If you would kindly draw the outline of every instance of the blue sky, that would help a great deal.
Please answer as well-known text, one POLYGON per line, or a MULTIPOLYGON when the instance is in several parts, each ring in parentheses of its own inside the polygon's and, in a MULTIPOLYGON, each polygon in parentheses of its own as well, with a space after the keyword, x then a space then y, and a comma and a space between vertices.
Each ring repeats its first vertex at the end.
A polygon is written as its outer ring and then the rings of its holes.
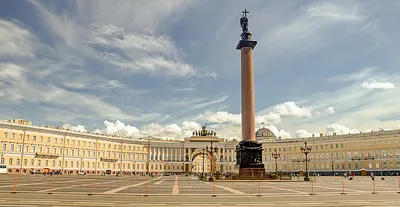
POLYGON ((213 1, 209 0, 97 1, 14 0, 0 2, 0 114, 2 119, 19 118, 31 120, 37 125, 59 125, 68 124, 76 130, 98 131, 133 136, 160 136, 172 138, 183 138, 206 122, 224 138, 240 138, 240 52, 235 49, 241 33, 239 19, 243 9, 249 10, 249 28, 258 44, 254 51, 255 86, 257 121, 258 127, 263 122, 279 137, 305 137, 315 133, 351 133, 382 129, 398 129, 400 124, 398 105, 400 74, 398 69, 400 46, 398 39, 400 30, 397 26, 399 2, 378 0, 372 1, 293 1, 229 0, 213 1))

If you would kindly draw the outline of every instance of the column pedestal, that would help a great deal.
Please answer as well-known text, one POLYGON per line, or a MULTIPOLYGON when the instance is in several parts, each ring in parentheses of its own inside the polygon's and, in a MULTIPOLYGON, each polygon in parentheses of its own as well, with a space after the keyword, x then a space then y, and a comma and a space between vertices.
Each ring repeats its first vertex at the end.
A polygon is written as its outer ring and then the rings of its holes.
POLYGON ((239 167, 239 179, 262 179, 265 172, 264 164, 262 162, 262 144, 256 141, 248 140, 242 140, 236 147, 237 158, 237 163, 236 163, 239 167))

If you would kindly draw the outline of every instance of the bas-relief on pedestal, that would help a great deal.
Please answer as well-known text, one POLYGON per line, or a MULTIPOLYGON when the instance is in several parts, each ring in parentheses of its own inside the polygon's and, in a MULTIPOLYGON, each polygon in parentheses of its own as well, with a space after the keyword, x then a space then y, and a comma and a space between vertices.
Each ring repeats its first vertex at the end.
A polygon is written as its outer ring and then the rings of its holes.
POLYGON ((252 41, 251 38, 252 34, 248 30, 248 24, 247 11, 245 10, 240 20, 240 24, 242 28, 241 40, 237 43, 237 49, 242 51, 242 57, 241 55, 242 84, 242 140, 236 148, 237 164, 239 167, 239 179, 248 179, 261 178, 265 172, 264 164, 262 162, 262 144, 255 140, 255 125, 254 90, 254 81, 252 57, 252 51, 255 47, 258 41, 252 41))

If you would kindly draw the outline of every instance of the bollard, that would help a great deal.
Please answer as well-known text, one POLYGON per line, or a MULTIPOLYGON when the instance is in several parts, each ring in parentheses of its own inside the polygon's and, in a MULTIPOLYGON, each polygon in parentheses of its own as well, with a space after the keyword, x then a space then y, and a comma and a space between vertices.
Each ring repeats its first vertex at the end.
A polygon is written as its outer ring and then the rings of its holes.
POLYGON ((399 178, 398 183, 399 191, 396 193, 400 194, 400 180, 399 178))
POLYGON ((216 197, 215 190, 215 181, 213 181, 212 188, 212 197, 216 197))
POLYGON ((145 186, 145 193, 144 197, 148 197, 148 181, 146 181, 145 186))
POLYGON ((260 180, 258 183, 258 193, 257 197, 261 197, 260 188, 260 180))
POLYGON ((315 195, 314 188, 314 181, 312 181, 312 193, 309 194, 311 195, 315 195))
POLYGON ((91 179, 90 182, 89 189, 89 193, 86 195, 91 195, 89 196, 93 195, 92 192, 92 188, 93 184, 91 179))
POLYGON ((373 180, 373 192, 370 194, 378 194, 376 191, 375 180, 373 180))
POLYGON ((346 195, 345 191, 344 190, 344 181, 343 180, 341 181, 342 185, 342 193, 340 194, 345 195, 346 195))
POLYGON ((14 179, 13 191, 10 193, 15 194, 16 193, 17 183, 17 179, 14 179))
POLYGON ((51 177, 50 183, 49 192, 46 194, 52 194, 52 184, 53 180, 51 177))

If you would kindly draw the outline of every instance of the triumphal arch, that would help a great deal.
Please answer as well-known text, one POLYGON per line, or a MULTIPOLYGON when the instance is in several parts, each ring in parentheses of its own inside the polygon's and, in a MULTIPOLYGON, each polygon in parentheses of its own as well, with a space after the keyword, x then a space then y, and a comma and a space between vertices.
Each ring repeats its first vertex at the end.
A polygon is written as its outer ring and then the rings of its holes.
POLYGON ((186 161, 185 171, 187 172, 203 174, 226 173, 235 173, 238 169, 235 168, 236 154, 235 147, 239 141, 234 140, 230 141, 218 137, 216 132, 208 130, 207 125, 203 125, 201 130, 194 131, 191 137, 184 139, 184 142, 186 161))

